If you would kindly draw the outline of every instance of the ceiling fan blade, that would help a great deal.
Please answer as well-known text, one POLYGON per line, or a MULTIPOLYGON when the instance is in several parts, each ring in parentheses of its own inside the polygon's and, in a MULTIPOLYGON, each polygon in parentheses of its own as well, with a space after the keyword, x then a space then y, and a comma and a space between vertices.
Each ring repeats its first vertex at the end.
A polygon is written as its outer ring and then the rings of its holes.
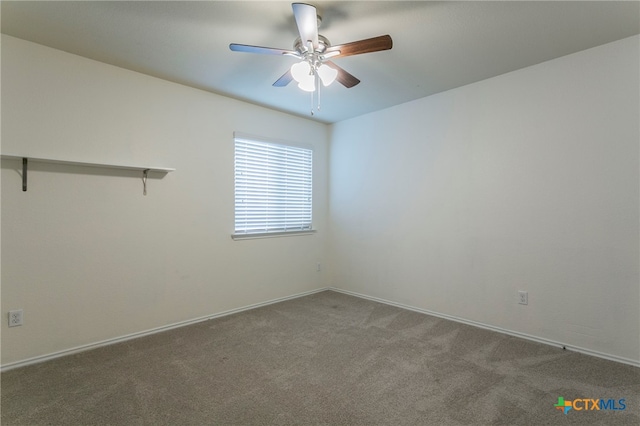
POLYGON ((392 49, 393 44, 390 35, 384 35, 376 37, 339 45, 331 46, 326 49, 325 54, 339 51, 340 53, 334 56, 329 57, 334 58, 341 57, 392 49))
POLYGON ((360 80, 337 65, 331 61, 325 61, 324 63, 337 70, 338 72, 336 79, 338 82, 347 88, 350 88, 360 83, 360 80))
POLYGON ((291 55, 298 56, 298 53, 294 51, 282 49, 265 47, 248 45, 232 43, 229 46, 230 50, 238 52, 242 52, 262 54, 279 55, 284 55, 286 54, 291 55))
POLYGON ((317 12, 315 7, 311 5, 303 3, 293 3, 292 6, 295 19, 303 45, 307 47, 310 40, 314 49, 318 48, 318 29, 317 12))
POLYGON ((274 87, 283 87, 289 84, 293 79, 290 69, 277 80, 273 84, 274 87))

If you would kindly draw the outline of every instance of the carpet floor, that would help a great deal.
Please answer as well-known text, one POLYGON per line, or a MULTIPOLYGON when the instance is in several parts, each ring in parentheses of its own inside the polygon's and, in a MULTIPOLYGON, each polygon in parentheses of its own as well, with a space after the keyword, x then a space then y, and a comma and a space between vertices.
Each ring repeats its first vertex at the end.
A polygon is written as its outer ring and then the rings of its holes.
POLYGON ((1 420, 3 425, 451 425, 640 425, 640 368, 596 358, 331 291, 323 292, 9 371, 1 374, 1 420), (601 409, 568 410, 567 415, 553 407, 561 396, 566 402, 581 399, 604 399, 608 405, 601 409))

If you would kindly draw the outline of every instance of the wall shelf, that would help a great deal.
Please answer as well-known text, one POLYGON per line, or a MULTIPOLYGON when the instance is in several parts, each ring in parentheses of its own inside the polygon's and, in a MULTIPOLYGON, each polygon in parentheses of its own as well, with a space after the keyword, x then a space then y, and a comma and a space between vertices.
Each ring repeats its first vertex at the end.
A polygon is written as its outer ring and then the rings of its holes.
POLYGON ((157 173, 166 174, 175 170, 174 168, 154 167, 116 164, 85 162, 32 157, 9 154, 0 154, 1 159, 14 160, 22 160, 22 183, 23 191, 27 191, 27 178, 28 162, 55 164, 82 167, 90 167, 137 171, 142 172, 142 176, 144 188, 143 194, 146 195, 146 182, 149 171, 157 173))
POLYGON ((142 171, 147 170, 151 172, 169 173, 176 170, 173 168, 153 167, 129 165, 125 165, 102 163, 85 162, 51 159, 16 155, 2 154, 0 158, 5 159, 21 160, 26 157, 31 162, 37 162, 85 167, 95 167, 127 170, 142 171))

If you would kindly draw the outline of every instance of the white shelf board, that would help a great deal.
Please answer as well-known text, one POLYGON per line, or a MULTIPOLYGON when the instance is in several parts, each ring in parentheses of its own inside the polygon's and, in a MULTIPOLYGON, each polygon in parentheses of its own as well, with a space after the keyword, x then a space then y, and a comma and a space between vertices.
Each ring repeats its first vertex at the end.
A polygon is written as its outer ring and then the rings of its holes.
POLYGON ((74 161, 32 157, 9 154, 2 154, 0 158, 5 159, 22 160, 20 159, 27 158, 29 162, 37 162, 77 166, 106 168, 126 170, 132 170, 141 171, 148 170, 152 172, 168 173, 176 170, 173 168, 142 166, 126 165, 102 163, 84 162, 74 161))

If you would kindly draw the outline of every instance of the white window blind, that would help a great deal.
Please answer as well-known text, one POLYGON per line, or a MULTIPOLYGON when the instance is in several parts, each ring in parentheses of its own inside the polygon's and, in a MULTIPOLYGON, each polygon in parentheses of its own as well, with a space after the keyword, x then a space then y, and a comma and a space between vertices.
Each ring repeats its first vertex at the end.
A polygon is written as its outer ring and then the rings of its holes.
POLYGON ((298 147, 254 140, 236 136, 235 141, 235 235, 285 232, 308 231, 312 230, 312 150, 298 147))

